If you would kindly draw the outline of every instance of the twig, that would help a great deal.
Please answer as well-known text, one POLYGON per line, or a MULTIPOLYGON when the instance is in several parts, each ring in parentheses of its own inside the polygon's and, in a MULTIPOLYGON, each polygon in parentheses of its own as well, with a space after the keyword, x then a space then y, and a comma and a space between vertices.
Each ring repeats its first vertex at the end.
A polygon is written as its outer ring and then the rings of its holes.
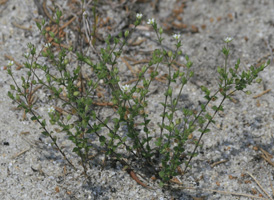
POLYGON ((223 163, 227 162, 229 160, 223 160, 216 162, 211 165, 212 168, 215 167, 215 166, 220 164, 223 163))
POLYGON ((29 148, 27 149, 26 149, 20 152, 13 156, 12 155, 12 159, 14 159, 25 153, 31 149, 29 148))
POLYGON ((74 113, 70 111, 62 109, 62 108, 55 106, 54 105, 54 109, 61 114, 65 114, 68 115, 66 114, 74 115, 74 113))
POLYGON ((51 16, 48 11, 46 6, 47 0, 44 0, 43 3, 43 8, 44 12, 49 19, 53 22, 54 22, 53 18, 51 16))
POLYGON ((146 39, 142 39, 138 40, 133 42, 134 41, 130 42, 129 41, 129 45, 134 46, 138 46, 142 44, 142 43, 146 41, 146 39))
POLYGON ((263 192, 267 195, 269 199, 273 200, 269 195, 263 188, 260 184, 251 173, 247 172, 246 173, 250 175, 248 176, 251 176, 253 180, 254 180, 263 192))
POLYGON ((29 31, 33 29, 30 27, 28 28, 24 26, 20 25, 15 22, 12 22, 12 26, 13 25, 18 28, 25 30, 29 30, 29 31))
POLYGON ((136 77, 136 73, 131 66, 125 59, 126 58, 121 57, 121 59, 129 69, 133 75, 134 76, 136 77))
POLYGON ((187 68, 186 67, 186 65, 178 62, 176 61, 174 61, 175 64, 181 67, 187 68))
POLYGON ((154 189, 150 187, 141 181, 134 172, 131 168, 127 168, 126 170, 129 175, 130 175, 133 180, 134 180, 139 184, 146 188, 152 189, 154 189))
POLYGON ((215 190, 209 189, 204 189, 198 188, 186 187, 178 186, 183 189, 195 190, 199 190, 212 192, 216 192, 222 194, 231 195, 242 196, 250 198, 259 199, 265 200, 269 200, 269 199, 262 197, 255 196, 241 193, 238 193, 226 191, 215 190))
POLYGON ((76 19, 76 17, 75 15, 72 19, 67 22, 61 27, 59 28, 62 30, 68 26, 70 24, 76 19))
POLYGON ((32 96, 36 91, 42 87, 42 85, 39 85, 33 89, 30 93, 31 94, 28 94, 32 96))
POLYGON ((263 95, 271 91, 271 89, 268 89, 262 92, 262 93, 257 95, 252 98, 255 99, 262 96, 263 95))
POLYGON ((52 40, 50 41, 48 41, 52 43, 51 44, 57 47, 61 46, 62 47, 68 49, 71 47, 63 44, 60 44, 60 45, 54 42, 51 42, 52 40))
POLYGON ((126 84, 130 84, 139 80, 140 79, 136 78, 131 80, 130 80, 125 83, 126 84))
POLYGON ((274 190, 271 180, 269 180, 272 191, 272 195, 274 196, 274 190))
POLYGON ((19 134, 22 135, 27 135, 31 133, 28 131, 23 131, 19 134))
POLYGON ((268 58, 268 57, 272 54, 268 53, 266 54, 260 58, 258 59, 257 59, 255 67, 256 66, 257 67, 266 62, 263 62, 263 60, 268 58))
POLYGON ((240 196, 243 196, 251 198, 259 199, 268 200, 268 199, 261 197, 259 197, 251 195, 240 193, 231 192, 227 191, 229 192, 224 191, 214 190, 209 189, 207 190, 206 188, 206 192, 207 191, 217 192, 223 194, 228 194, 240 196))
POLYGON ((133 58, 126 56, 122 57, 129 61, 132 61, 133 63, 133 65, 145 63, 149 63, 149 60, 147 59, 137 60, 133 58))
POLYGON ((263 149, 261 147, 260 149, 263 154, 260 156, 271 165, 274 167, 274 163, 270 160, 274 157, 263 149))
POLYGON ((133 65, 145 63, 149 63, 149 60, 147 59, 144 59, 137 61, 133 63, 133 65))

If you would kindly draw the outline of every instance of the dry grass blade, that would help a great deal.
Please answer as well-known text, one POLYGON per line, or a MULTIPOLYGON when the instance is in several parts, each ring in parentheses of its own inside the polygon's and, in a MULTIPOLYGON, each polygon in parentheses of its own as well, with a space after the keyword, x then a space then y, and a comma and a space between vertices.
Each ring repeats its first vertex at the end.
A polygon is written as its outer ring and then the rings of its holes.
POLYGON ((136 77, 136 73, 131 66, 125 59, 126 58, 121 57, 121 59, 129 69, 133 75, 135 77, 136 77))
POLYGON ((29 148, 27 149, 26 149, 20 152, 13 156, 12 155, 12 159, 14 159, 25 153, 31 149, 29 148))
POLYGON ((132 61, 133 63, 133 65, 147 63, 151 62, 147 59, 137 60, 133 58, 126 56, 122 57, 129 61, 132 61))
POLYGON ((53 18, 52 17, 48 11, 47 8, 46 3, 47 5, 47 0, 44 0, 42 6, 43 4, 43 8, 44 12, 49 19, 53 22, 54 22, 53 18))
POLYGON ((67 22, 60 28, 61 30, 65 28, 73 22, 76 18, 75 15, 72 19, 67 22))
POLYGON ((223 160, 216 162, 211 165, 212 168, 215 167, 215 166, 220 164, 223 163, 227 162, 229 160, 223 160))
POLYGON ((12 22, 12 26, 13 25, 18 28, 25 30, 29 30, 29 31, 33 29, 30 27, 29 28, 22 25, 17 24, 16 22, 12 22))
POLYGON ((252 195, 245 194, 232 192, 221 191, 217 190, 208 190, 206 191, 216 192, 222 194, 229 194, 238 196, 242 196, 250 198, 257 199, 270 200, 266 198, 265 198, 252 195))
POLYGON ((30 93, 31 94, 28 94, 32 96, 37 90, 38 92, 38 88, 39 90, 42 86, 43 85, 39 85, 33 89, 30 93))
POLYGON ((253 97, 253 99, 254 99, 258 98, 267 93, 271 91, 271 89, 268 89, 259 94, 253 97))
POLYGON ((54 109, 61 114, 66 115, 68 114, 73 115, 74 113, 70 111, 62 109, 62 108, 55 106, 54 105, 54 109))
POLYGON ((147 63, 151 62, 147 59, 141 59, 143 60, 136 61, 132 64, 134 65, 139 64, 147 63))
POLYGON ((272 195, 274 196, 274 190, 271 180, 269 180, 272 191, 272 195))
POLYGON ((269 200, 267 198, 259 197, 252 195, 245 194, 232 192, 221 191, 215 190, 210 190, 213 192, 217 192, 223 194, 229 194, 238 196, 242 196, 250 198, 259 199, 269 200))
POLYGON ((178 65, 178 66, 186 68, 186 65, 178 62, 174 61, 174 64, 178 65))
POLYGON ((240 193, 225 191, 216 190, 208 189, 195 188, 191 187, 179 187, 182 189, 196 190, 210 192, 214 192, 222 194, 229 195, 241 196, 254 199, 269 200, 269 199, 263 197, 259 197, 257 196, 251 195, 240 193))
POLYGON ((138 78, 136 78, 131 80, 130 80, 125 83, 126 84, 132 84, 133 82, 137 82, 138 80, 138 78))
POLYGON ((263 149, 261 147, 260 150, 263 154, 260 156, 271 165, 274 167, 274 163, 272 161, 273 156, 263 149))
POLYGON ((56 47, 59 47, 60 46, 64 48, 69 49, 70 47, 70 46, 62 44, 58 44, 54 42, 52 42, 50 43, 56 47))
POLYGON ((266 195, 269 199, 273 200, 269 195, 263 188, 260 184, 251 173, 247 172, 246 172, 250 177, 251 175, 251 177, 257 184, 260 188, 266 195))

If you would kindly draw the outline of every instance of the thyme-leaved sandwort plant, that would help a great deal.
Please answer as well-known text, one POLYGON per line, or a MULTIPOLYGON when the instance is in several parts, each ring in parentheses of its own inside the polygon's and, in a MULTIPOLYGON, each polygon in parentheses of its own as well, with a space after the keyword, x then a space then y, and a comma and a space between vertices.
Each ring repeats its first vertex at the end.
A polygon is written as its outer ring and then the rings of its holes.
MULTIPOLYGON (((29 114, 31 120, 38 122, 43 134, 51 139, 53 144, 69 164, 75 168, 74 161, 69 160, 64 150, 59 146, 58 134, 50 129, 51 125, 57 125, 60 129, 74 145, 73 151, 81 158, 81 164, 85 173, 90 165, 90 152, 95 149, 98 142, 102 145, 105 154, 122 162, 127 168, 131 168, 130 162, 124 158, 125 154, 130 155, 126 158, 133 158, 150 170, 159 179, 161 187, 175 176, 186 172, 194 156, 198 153, 197 149, 203 136, 210 133, 210 126, 219 111, 224 111, 223 106, 225 100, 231 98, 231 95, 237 91, 244 91, 246 87, 254 82, 258 75, 269 63, 257 67, 251 66, 247 71, 240 69, 240 59, 232 67, 228 63, 230 52, 229 45, 233 39, 229 37, 225 38, 222 53, 224 57, 224 66, 216 68, 219 79, 218 89, 214 91, 209 90, 205 85, 200 88, 204 94, 205 102, 200 105, 197 113, 193 109, 178 107, 180 98, 184 93, 184 87, 194 75, 191 59, 181 51, 181 34, 173 34, 173 52, 163 47, 163 29, 159 27, 155 19, 150 19, 146 22, 155 32, 159 47, 153 51, 150 61, 140 69, 136 76, 137 79, 130 84, 122 84, 118 63, 119 57, 123 54, 123 50, 132 34, 141 23, 143 15, 138 12, 134 27, 114 37, 108 36, 105 41, 105 48, 101 48, 95 59, 85 54, 83 50, 75 51, 72 47, 66 48, 62 45, 62 41, 59 33, 48 32, 45 28, 47 23, 44 19, 36 24, 44 38, 49 35, 53 39, 51 43, 45 43, 39 52, 33 43, 28 45, 29 51, 25 54, 26 60, 24 64, 27 73, 21 77, 21 82, 16 79, 12 68, 13 62, 8 63, 8 73, 13 80, 8 96, 29 114), (153 120, 147 110, 150 104, 148 97, 152 84, 159 75, 160 66, 166 66, 168 72, 164 88, 163 101, 159 102, 161 112, 158 128, 152 129, 150 125, 153 120), (32 97, 34 90, 46 90, 51 93, 47 97, 49 122, 44 115, 38 112, 33 104, 32 97), (103 86, 109 93, 110 105, 115 111, 114 115, 106 116, 102 115, 95 94, 99 87, 103 86), (185 145, 193 132, 201 132, 190 155, 181 158, 186 151, 185 145), (185 56, 185 66, 176 70, 171 67, 180 56, 185 56), (67 54, 77 55, 78 66, 73 67, 68 59, 67 54), (93 76, 88 77, 84 76, 84 66, 92 70, 93 76), (179 83, 179 92, 175 94, 173 83, 179 83), (57 46, 59 51, 54 50, 57 46)), ((86 28, 86 35, 94 36, 89 41, 90 47, 94 48, 95 44, 96 25, 91 29, 86 28)), ((63 13, 57 9, 54 21, 60 30, 60 19, 63 13)), ((85 23, 89 16, 83 9, 80 23, 85 23)), ((96 23, 96 12, 94 7, 93 16, 96 23)))

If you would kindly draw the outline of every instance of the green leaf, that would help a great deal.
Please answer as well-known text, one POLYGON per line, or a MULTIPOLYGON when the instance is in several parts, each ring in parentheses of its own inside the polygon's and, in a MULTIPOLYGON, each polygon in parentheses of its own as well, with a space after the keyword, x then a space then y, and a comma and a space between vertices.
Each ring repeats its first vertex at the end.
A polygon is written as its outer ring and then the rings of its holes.
MULTIPOLYGON (((192 66, 194 64, 190 61, 188 61, 186 65, 186 66, 189 70, 192 66)), ((195 72, 191 71, 189 76, 192 77, 194 73, 195 72)))
POLYGON ((62 12, 58 9, 56 12, 57 19, 58 17, 59 19, 62 15, 62 12))
POLYGON ((210 129, 206 129, 204 130, 200 129, 197 131, 204 133, 210 132, 210 129))
POLYGON ((200 106, 203 112, 205 111, 206 106, 202 103, 200 106))
POLYGON ((144 132, 148 133, 149 131, 147 127, 144 127, 144 130, 143 128, 144 132))
POLYGON ((55 144, 57 140, 57 137, 56 136, 51 139, 54 141, 55 144))
POLYGON ((78 156, 82 155, 80 153, 80 149, 77 147, 76 146, 73 150, 73 152, 75 152, 78 156))
POLYGON ((7 71, 8 75, 12 76, 12 72, 10 68, 8 68, 7 71))
POLYGON ((181 81, 184 86, 187 82, 187 80, 185 76, 182 76, 182 77, 181 81))
POLYGON ((41 52, 41 53, 43 57, 48 57, 48 53, 44 51, 41 52))
POLYGON ((162 146, 162 138, 158 138, 155 143, 155 145, 159 147, 162 146))
POLYGON ((9 99, 10 97, 13 101, 15 99, 13 95, 9 90, 8 93, 9 99))
POLYGON ((193 77, 194 73, 195 72, 191 71, 190 70, 189 77, 193 77))
POLYGON ((214 105, 213 107, 212 105, 212 109, 215 111, 218 111, 218 107, 214 105))
POLYGON ((209 120, 209 122, 212 118, 212 116, 208 113, 206 113, 205 118, 209 120))
POLYGON ((164 185, 165 184, 161 181, 160 180, 159 186, 162 188, 164 185))
POLYGON ((83 61, 87 64, 91 66, 93 66, 93 65, 92 61, 88 58, 86 57, 82 59, 84 60, 83 61))
POLYGON ((114 43, 117 44, 121 41, 116 37, 114 37, 114 43))
POLYGON ((99 140, 101 143, 105 143, 106 139, 104 136, 100 136, 99 139, 99 140))
POLYGON ((41 32, 41 24, 38 22, 36 22, 36 25, 41 32))
POLYGON ((44 28, 41 32, 44 37, 46 34, 46 30, 44 28))
POLYGON ((223 72, 223 67, 222 69, 219 65, 217 68, 217 72, 221 75, 223 72))
POLYGON ((50 30, 49 34, 53 39, 55 36, 55 34, 51 31, 50 30))
POLYGON ((159 172, 159 176, 162 178, 165 177, 165 172, 163 170, 159 172))
POLYGON ((109 133, 108 134, 108 135, 110 138, 114 138, 115 137, 113 133, 111 132, 109 133))
POLYGON ((168 96, 170 96, 171 98, 172 94, 172 89, 173 88, 169 87, 167 92, 168 96))
POLYGON ((41 126, 44 127, 46 126, 46 123, 45 119, 41 122, 41 126))
POLYGON ((74 143, 76 143, 76 139, 75 136, 69 136, 68 139, 72 141, 74 143))
POLYGON ((46 131, 43 131, 42 134, 46 136, 47 136, 51 135, 46 131))
POLYGON ((33 121, 35 121, 39 119, 35 116, 32 116, 31 119, 33 121))

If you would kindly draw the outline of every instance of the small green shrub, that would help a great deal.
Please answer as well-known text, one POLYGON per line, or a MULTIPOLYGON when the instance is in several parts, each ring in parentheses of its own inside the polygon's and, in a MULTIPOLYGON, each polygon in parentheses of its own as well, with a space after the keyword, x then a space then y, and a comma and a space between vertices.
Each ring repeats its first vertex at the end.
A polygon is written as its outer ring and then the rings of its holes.
MULTIPOLYGON (((67 135, 69 140, 74 143, 73 151, 80 157, 85 173, 87 170, 90 150, 94 148, 94 144, 99 141, 105 149, 107 154, 115 157, 125 163, 120 149, 125 149, 127 153, 154 170, 155 175, 161 179, 161 186, 175 176, 179 174, 178 167, 185 163, 185 172, 197 150, 201 139, 206 133, 210 132, 209 125, 214 122, 214 118, 219 111, 223 111, 223 103, 236 91, 242 91, 256 79, 258 75, 269 63, 256 68, 252 66, 249 70, 240 72, 240 59, 233 68, 228 66, 229 51, 229 44, 233 38, 224 39, 225 44, 222 50, 225 62, 224 67, 218 67, 219 83, 217 91, 212 92, 205 86, 201 86, 206 103, 201 104, 198 112, 178 106, 180 96, 183 94, 183 89, 195 72, 191 71, 193 63, 186 55, 186 67, 175 70, 171 67, 178 57, 182 55, 180 35, 174 33, 175 48, 173 52, 161 48, 154 50, 150 62, 142 67, 141 71, 137 75, 138 80, 130 86, 120 84, 120 75, 117 60, 123 53, 123 47, 127 44, 127 40, 135 29, 126 31, 113 38, 107 36, 106 43, 106 48, 102 48, 97 60, 93 60, 80 52, 76 52, 79 65, 74 69, 67 57, 73 48, 66 49, 62 47, 59 35, 45 30, 46 21, 44 20, 36 25, 44 37, 48 33, 61 50, 56 53, 50 43, 44 45, 45 50, 38 51, 32 43, 28 45, 29 51, 26 55, 27 61, 24 65, 27 70, 26 75, 21 77, 21 84, 15 79, 11 67, 13 63, 9 63, 8 73, 13 80, 14 84, 8 94, 11 99, 32 116, 30 120, 35 120, 39 123, 43 134, 49 137, 67 161, 73 166, 73 164, 58 145, 58 140, 55 133, 49 130, 50 125, 58 125, 67 135), (160 102, 162 111, 157 137, 152 136, 153 131, 149 126, 152 120, 146 111, 149 105, 147 98, 151 84, 159 74, 159 65, 164 65, 168 68, 168 72, 164 95, 164 101, 160 102), (34 88, 47 89, 52 95, 48 97, 48 105, 56 105, 61 103, 61 108, 66 111, 67 115, 62 115, 58 112, 56 107, 49 107, 49 122, 45 120, 43 116, 34 110, 34 106, 30 100, 34 88), (104 118, 100 115, 100 110, 96 107, 94 93, 100 84, 111 91, 110 97, 113 106, 116 110, 115 115, 104 118), (195 144, 194 150, 187 160, 182 160, 181 155, 186 151, 185 146, 189 135, 196 131, 200 132, 200 136, 195 144), (83 76, 83 68, 84 64, 93 70, 95 76, 88 78, 83 76), (179 94, 175 94, 171 83, 180 83, 179 94), (122 126, 127 128, 126 134, 121 133, 122 126), (47 58, 49 64, 43 64, 42 58, 47 58), (181 117, 176 117, 176 112, 183 113, 181 117), (149 74, 148 72, 153 66, 154 70, 149 74), (97 141, 91 140, 96 135, 97 141), (42 72, 45 77, 39 77, 42 72), (136 121, 142 121, 137 126, 136 121), (208 106, 211 101, 213 106, 208 106)), ((161 47, 163 39, 163 29, 158 27, 154 19, 150 19, 147 23, 153 27, 158 41, 161 47)), ((141 23, 142 15, 136 14, 135 28, 141 23)), ((57 10, 55 23, 59 26, 61 12, 57 10)), ((94 27, 93 34, 94 36, 96 27, 94 27)), ((92 45, 96 44, 93 39, 92 45)))

